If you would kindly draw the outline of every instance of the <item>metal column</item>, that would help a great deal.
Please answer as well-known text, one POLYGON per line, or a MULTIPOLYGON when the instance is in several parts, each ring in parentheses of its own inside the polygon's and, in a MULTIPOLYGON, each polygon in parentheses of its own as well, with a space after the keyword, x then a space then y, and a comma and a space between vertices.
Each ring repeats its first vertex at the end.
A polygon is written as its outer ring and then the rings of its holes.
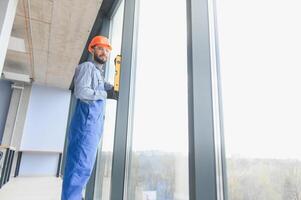
POLYGON ((189 114, 189 190, 191 200, 221 200, 225 199, 223 181, 224 176, 223 169, 223 155, 222 122, 221 114, 219 83, 219 72, 217 66, 217 50, 214 25, 215 21, 213 11, 213 4, 212 0, 187 0, 187 5, 188 51, 188 92, 189 114))
POLYGON ((125 0, 124 5, 124 16, 122 42, 122 46, 121 51, 122 57, 120 83, 119 99, 117 109, 115 131, 114 143, 112 167, 111 186, 111 200, 123 200, 125 195, 124 193, 125 189, 126 172, 127 146, 131 132, 133 100, 134 94, 133 88, 134 86, 136 61, 135 56, 136 44, 137 12, 137 0, 125 0))
POLYGON ((4 61, 5 59, 8 46, 12 28, 16 12, 18 1, 19 0, 1 0, 0 3, 0 77, 3 70, 4 61))

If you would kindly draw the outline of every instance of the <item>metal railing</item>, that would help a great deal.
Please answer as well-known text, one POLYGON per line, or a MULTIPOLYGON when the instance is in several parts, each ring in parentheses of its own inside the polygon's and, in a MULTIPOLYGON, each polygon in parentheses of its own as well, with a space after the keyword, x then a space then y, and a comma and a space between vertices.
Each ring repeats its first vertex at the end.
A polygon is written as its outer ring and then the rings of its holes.
POLYGON ((12 169, 13 159, 14 161, 15 149, 12 147, 4 146, 0 146, 0 188, 10 180, 10 177, 12 169))

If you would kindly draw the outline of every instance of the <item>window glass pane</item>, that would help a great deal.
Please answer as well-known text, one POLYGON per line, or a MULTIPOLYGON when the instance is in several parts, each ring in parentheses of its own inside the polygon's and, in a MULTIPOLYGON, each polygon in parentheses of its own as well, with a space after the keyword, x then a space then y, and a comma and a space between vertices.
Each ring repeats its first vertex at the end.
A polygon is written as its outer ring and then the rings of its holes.
POLYGON ((155 0, 151 1, 145 0, 140 0, 138 35, 137 62, 136 76, 135 95, 132 147, 129 166, 129 177, 127 186, 127 190, 128 199, 135 200, 161 200, 188 199, 188 116, 187 93, 187 64, 186 13, 186 0, 155 0))
POLYGON ((221 71, 223 95, 224 119, 224 126, 226 149, 229 196, 230 200, 255 199, 288 200, 300 198, 301 190, 301 165, 300 136, 301 128, 300 124, 301 104, 301 97, 300 88, 301 84, 300 73, 301 60, 299 58, 301 44, 300 11, 301 7, 298 1, 290 0, 285 1, 259 0, 227 0, 223 1, 219 0, 217 6, 221 62, 221 71))
MULTIPOLYGON (((110 193, 112 161, 113 149, 114 138, 116 113, 117 101, 109 99, 106 102, 106 111, 104 129, 104 133, 102 139, 102 149, 101 153, 98 157, 98 170, 96 176, 96 181, 95 188, 96 186, 95 195, 95 199, 101 199, 108 200, 110 193)), ((116 56, 121 54, 122 27, 123 23, 123 17, 124 5, 123 0, 118 7, 116 11, 111 20, 110 29, 110 36, 109 38, 112 46, 112 50, 110 54, 109 63, 107 69, 107 78, 110 83, 114 85, 114 77, 115 73, 114 60, 116 56)))

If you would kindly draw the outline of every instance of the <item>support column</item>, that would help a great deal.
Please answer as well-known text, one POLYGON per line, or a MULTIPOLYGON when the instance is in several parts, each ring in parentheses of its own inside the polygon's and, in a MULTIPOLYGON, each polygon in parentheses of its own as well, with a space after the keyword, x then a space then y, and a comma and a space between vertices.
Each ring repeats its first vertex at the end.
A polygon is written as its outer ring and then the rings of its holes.
POLYGON ((5 59, 8 46, 12 28, 15 16, 18 3, 18 0, 1 0, 0 3, 0 75, 2 74, 4 62, 5 59))
POLYGON ((222 119, 222 112, 220 88, 220 80, 218 60, 218 46, 216 38, 216 28, 214 8, 214 0, 187 0, 187 31, 188 79, 189 130, 189 194, 191 200, 227 200, 226 187, 226 179, 225 170, 222 119))
POLYGON ((25 122, 29 101, 31 90, 31 85, 15 84, 12 87, 13 91, 12 92, 11 100, 7 117, 2 143, 4 145, 11 146, 15 148, 18 150, 21 144, 25 122))
POLYGON ((133 111, 135 78, 136 62, 137 37, 138 13, 139 9, 138 0, 124 0, 124 13, 123 24, 122 45, 121 50, 122 60, 121 65, 122 67, 120 75, 120 84, 119 97, 117 107, 115 127, 114 145, 112 162, 111 183, 111 193, 110 200, 120 200, 127 199, 126 189, 124 187, 126 186, 127 174, 126 165, 129 153, 128 148, 131 141, 133 111))

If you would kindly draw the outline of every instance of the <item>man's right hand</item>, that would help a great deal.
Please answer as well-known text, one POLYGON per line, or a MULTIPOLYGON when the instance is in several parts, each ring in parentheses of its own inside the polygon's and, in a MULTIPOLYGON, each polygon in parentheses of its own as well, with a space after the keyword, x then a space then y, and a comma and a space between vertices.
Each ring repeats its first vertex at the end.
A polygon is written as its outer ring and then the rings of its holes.
POLYGON ((119 96, 119 92, 118 91, 114 91, 114 88, 110 89, 112 90, 107 91, 107 98, 110 99, 118 100, 119 96))

